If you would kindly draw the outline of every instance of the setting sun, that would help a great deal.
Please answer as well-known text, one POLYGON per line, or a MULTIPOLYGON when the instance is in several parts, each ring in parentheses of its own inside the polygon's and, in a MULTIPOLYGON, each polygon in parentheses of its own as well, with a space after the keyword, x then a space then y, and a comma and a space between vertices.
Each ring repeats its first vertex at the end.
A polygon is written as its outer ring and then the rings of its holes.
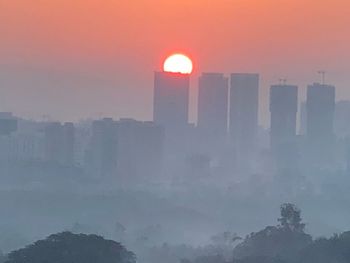
POLYGON ((185 74, 189 74, 192 72, 193 66, 191 59, 186 56, 187 55, 179 54, 173 54, 166 59, 164 63, 163 70, 166 72, 178 73, 185 74))

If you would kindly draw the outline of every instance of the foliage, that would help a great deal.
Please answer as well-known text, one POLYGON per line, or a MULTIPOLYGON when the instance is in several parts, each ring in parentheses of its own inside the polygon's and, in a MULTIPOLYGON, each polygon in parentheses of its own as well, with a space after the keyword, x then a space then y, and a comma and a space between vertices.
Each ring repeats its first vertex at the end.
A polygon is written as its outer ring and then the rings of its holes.
POLYGON ((44 240, 40 240, 22 249, 11 252, 8 256, 6 263, 81 263, 134 263, 136 262, 134 254, 126 250, 121 244, 111 240, 106 240, 99 236, 95 235, 75 234, 68 232, 62 232, 64 233, 55 234, 50 236, 44 240))
POLYGON ((263 260, 278 258, 287 262, 292 262, 300 251, 312 242, 312 237, 304 232, 305 224, 301 223, 301 211, 291 204, 285 204, 281 206, 281 218, 279 219, 280 225, 276 226, 269 226, 262 230, 256 233, 252 233, 246 237, 244 241, 236 246, 234 250, 234 255, 236 259, 257 258, 261 257, 266 258, 263 260))
POLYGON ((305 224, 301 223, 302 219, 301 218, 301 211, 293 204, 287 203, 282 205, 281 205, 280 209, 281 213, 281 218, 277 219, 280 223, 282 228, 295 232, 303 232, 305 227, 305 224))
MULTIPOLYGON (((227 232, 219 233, 211 238, 212 244, 207 246, 195 248, 184 245, 174 246, 163 244, 163 246, 149 249, 149 255, 144 258, 143 262, 204 263, 320 263, 350 263, 350 231, 328 238, 321 238, 314 240, 304 232, 305 225, 302 221, 301 212, 295 205, 287 203, 281 206, 281 215, 279 219, 279 225, 269 226, 258 232, 249 235, 233 249, 233 259, 232 250, 234 243, 240 239, 235 233, 227 232)), ((75 234, 64 232, 50 236, 44 240, 40 240, 22 249, 12 252, 6 257, 0 254, 0 262, 11 263, 136 263, 134 254, 126 250, 120 243, 102 238, 96 235, 75 234)))
POLYGON ((329 239, 323 238, 317 239, 300 253, 300 258, 299 262, 304 263, 311 263, 315 262, 320 263, 350 263, 350 232, 345 232, 340 235, 335 235, 329 239))

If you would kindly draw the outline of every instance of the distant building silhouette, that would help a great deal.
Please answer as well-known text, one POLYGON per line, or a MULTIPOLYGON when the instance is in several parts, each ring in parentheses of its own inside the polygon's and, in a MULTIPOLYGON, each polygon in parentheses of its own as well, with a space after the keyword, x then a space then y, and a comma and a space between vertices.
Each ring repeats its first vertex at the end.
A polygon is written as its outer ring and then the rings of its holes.
POLYGON ((167 133, 171 131, 176 130, 182 129, 187 126, 188 122, 189 104, 189 88, 190 84, 189 79, 190 79, 188 74, 173 73, 167 72, 155 72, 154 87, 154 99, 153 118, 154 122, 164 127, 167 133))
POLYGON ((347 176, 349 176, 350 174, 350 138, 348 138, 343 141, 343 142, 345 145, 345 159, 344 157, 345 161, 345 171, 347 176))
POLYGON ((350 101, 345 100, 341 100, 336 103, 335 108, 334 129, 335 135, 339 138, 343 138, 350 137, 350 101))
POLYGON ((28 122, 19 119, 16 123, 16 125, 10 125, 13 127, 10 129, 6 128, 5 130, 12 132, 5 132, 0 135, 0 162, 3 161, 9 164, 12 163, 25 162, 42 161, 44 160, 45 150, 43 129, 39 124, 34 122, 33 129, 27 129, 26 125, 21 124, 28 122), (16 130, 12 128, 16 126, 16 130))
MULTIPOLYGON (((193 150, 195 143, 193 139, 194 130, 194 126, 188 123, 189 107, 189 98, 190 76, 189 74, 174 73, 166 72, 155 72, 154 87, 154 98, 153 121, 164 129, 164 151, 167 160, 173 159, 171 162, 182 162, 186 155, 193 150)), ((180 165, 179 163, 175 165, 180 165)))
POLYGON ((150 180, 150 177, 158 176, 161 171, 163 159, 163 149, 164 133, 162 128, 152 122, 147 122, 137 121, 133 119, 122 119, 116 123, 118 132, 117 139, 117 172, 118 176, 123 178, 127 182, 133 182, 137 181, 142 182, 150 180))
POLYGON ((270 146, 276 170, 276 180, 281 184, 292 189, 298 185, 298 181, 300 178, 300 163, 298 144, 296 133, 298 105, 298 86, 282 84, 280 85, 273 85, 270 89, 270 111, 271 115, 270 134, 270 146))
POLYGON ((273 85, 270 89, 270 111, 271 115, 270 138, 270 146, 276 169, 277 167, 278 176, 284 175, 284 178, 292 176, 292 173, 296 173, 298 166, 298 153, 296 137, 296 126, 298 107, 298 87, 293 85, 273 85))
POLYGON ((63 124, 63 135, 64 139, 63 148, 64 157, 63 158, 63 162, 67 165, 74 165, 75 159, 75 128, 74 124, 70 122, 67 122, 63 124))
POLYGON ((334 144, 334 132, 333 127, 334 123, 335 101, 335 87, 330 85, 315 83, 313 85, 309 85, 307 89, 307 135, 308 149, 310 154, 309 156, 317 163, 327 164, 332 158, 332 151, 334 144))
POLYGON ((307 110, 306 101, 302 101, 300 105, 300 116, 299 114, 300 120, 299 135, 306 135, 307 125, 307 110))
POLYGON ((75 162, 77 166, 81 168, 85 166, 86 159, 85 159, 87 155, 86 154, 89 148, 89 146, 91 138, 92 131, 91 126, 93 124, 89 121, 85 121, 83 122, 77 123, 75 126, 75 150, 74 148, 75 156, 75 162))
POLYGON ((27 162, 40 161, 45 160, 45 147, 42 133, 39 132, 35 133, 29 133, 19 132, 12 135, 10 139, 11 143, 11 147, 9 151, 11 161, 22 161, 27 162))
POLYGON ((46 125, 45 130, 45 153, 44 157, 46 161, 57 163, 63 165, 70 166, 74 164, 74 137, 75 131, 73 123, 66 123, 62 124, 58 122, 54 122, 46 125))
POLYGON ((9 112, 0 112, 0 135, 9 135, 17 130, 17 119, 9 112))
POLYGON ((97 120, 93 121, 92 126, 92 131, 90 143, 87 152, 86 163, 86 167, 91 175, 95 177, 105 177, 114 175, 116 171, 117 157, 117 125, 115 121, 111 118, 105 118, 101 120, 97 120))
POLYGON ((228 78, 224 77, 224 75, 220 73, 204 73, 199 77, 198 116, 198 127, 201 133, 212 138, 218 137, 222 138, 226 136, 228 127, 227 128, 228 120, 228 78))
POLYGON ((250 161, 251 155, 255 153, 257 136, 258 124, 259 91, 259 74, 239 73, 235 73, 231 75, 230 99, 229 122, 229 130, 231 141, 236 150, 236 154, 238 158, 238 162, 242 164, 242 161, 250 161))
POLYGON ((0 160, 6 160, 12 162, 22 162, 20 161, 28 162, 41 161, 45 160, 45 140, 44 131, 46 124, 38 122, 32 121, 27 121, 19 118, 16 122, 17 124, 11 126, 17 128, 11 128, 12 132, 6 135, 0 136, 0 160))
POLYGON ((271 118, 270 139, 271 149, 273 150, 277 148, 286 144, 294 143, 296 138, 296 122, 298 107, 298 87, 293 85, 272 85, 270 91, 270 108, 271 118))
POLYGON ((110 118, 106 118, 101 120, 97 120, 93 122, 91 140, 87 156, 87 168, 93 176, 98 176, 115 178, 121 182, 132 182, 136 180, 149 179, 149 176, 159 175, 161 168, 163 153, 163 141, 164 137, 163 130, 160 126, 156 125, 152 122, 144 122, 131 119, 123 119, 116 121, 110 118))

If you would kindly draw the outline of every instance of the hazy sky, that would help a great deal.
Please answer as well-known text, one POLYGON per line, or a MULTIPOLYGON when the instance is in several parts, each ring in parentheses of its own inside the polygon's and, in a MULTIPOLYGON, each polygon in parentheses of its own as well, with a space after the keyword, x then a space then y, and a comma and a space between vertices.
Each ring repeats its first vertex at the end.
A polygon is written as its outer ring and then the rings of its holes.
MULTIPOLYGON (((262 74, 262 112, 266 111, 268 85, 277 82, 280 77, 286 76, 291 84, 299 84, 303 92, 307 83, 319 80, 316 70, 323 69, 329 71, 327 79, 338 86, 338 98, 350 99, 350 66, 350 0, 178 0, 174 1, 156 0, 0 0, 0 111, 12 111, 21 116, 39 118, 46 114, 57 120, 77 120, 81 118, 102 116, 123 117, 129 116, 141 119, 151 119, 153 82, 153 71, 158 70, 165 56, 174 51, 186 52, 194 59, 195 69, 193 76, 192 109, 196 106, 196 89, 198 73, 202 71, 239 72, 258 72, 262 74)), ((193 109, 192 118, 196 115, 193 109)))

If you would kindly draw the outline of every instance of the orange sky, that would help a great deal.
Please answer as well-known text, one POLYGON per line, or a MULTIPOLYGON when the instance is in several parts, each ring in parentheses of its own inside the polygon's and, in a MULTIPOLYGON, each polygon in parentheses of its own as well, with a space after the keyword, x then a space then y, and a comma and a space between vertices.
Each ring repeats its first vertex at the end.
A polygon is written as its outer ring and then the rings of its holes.
POLYGON ((350 92, 347 86, 350 81, 349 73, 350 57, 350 2, 346 0, 180 0, 173 1, 153 0, 0 0, 0 110, 12 110, 19 114, 34 117, 47 113, 55 119, 75 119, 102 114, 116 117, 131 116, 148 120, 151 116, 153 70, 159 69, 163 57, 173 51, 189 52, 195 63, 192 99, 194 109, 196 77, 202 71, 243 72, 261 72, 263 81, 262 94, 262 113, 266 112, 268 86, 282 76, 287 76, 289 80, 304 89, 306 84, 318 79, 316 71, 322 69, 329 71, 328 79, 338 86, 338 97, 350 99, 350 92))

